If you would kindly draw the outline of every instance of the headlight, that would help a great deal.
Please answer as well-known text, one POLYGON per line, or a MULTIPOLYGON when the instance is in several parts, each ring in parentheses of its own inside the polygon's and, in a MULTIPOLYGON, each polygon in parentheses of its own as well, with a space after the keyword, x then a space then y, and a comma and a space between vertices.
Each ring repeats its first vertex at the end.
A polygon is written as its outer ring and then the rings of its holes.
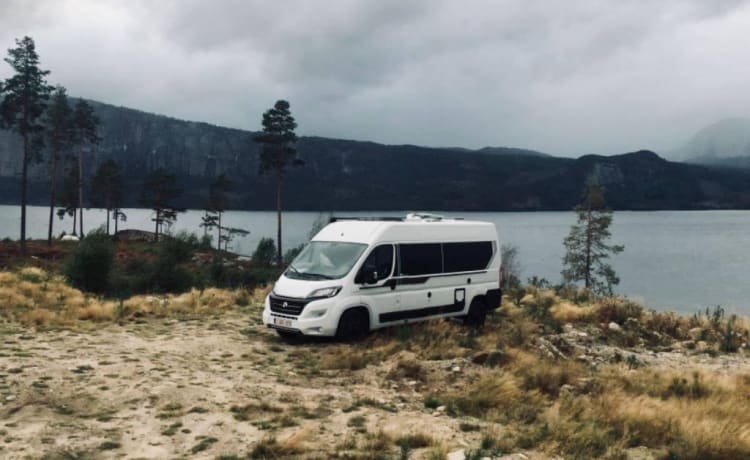
POLYGON ((340 286, 336 286, 334 287, 330 287, 318 289, 311 292, 308 296, 308 298, 326 298, 333 297, 339 293, 342 287, 340 286))

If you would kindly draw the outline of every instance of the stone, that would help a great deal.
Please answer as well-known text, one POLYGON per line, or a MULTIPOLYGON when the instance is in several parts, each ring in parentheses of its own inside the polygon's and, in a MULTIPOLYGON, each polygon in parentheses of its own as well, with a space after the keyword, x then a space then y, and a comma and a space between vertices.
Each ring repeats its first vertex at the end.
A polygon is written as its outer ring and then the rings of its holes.
POLYGON ((465 458, 465 451, 464 449, 460 449, 455 451, 454 451, 447 454, 446 459, 447 460, 464 460, 465 458))
POLYGON ((451 370, 456 373, 461 372, 461 367, 459 366, 453 366, 451 370))
POLYGON ((620 332, 622 329, 620 325, 615 322, 610 322, 608 325, 608 329, 611 331, 616 332, 620 332))
POLYGON ((489 353, 487 352, 480 352, 475 354, 474 354, 471 359, 472 363, 480 365, 484 365, 487 360, 489 353))
POLYGON ((5 401, 12 401, 16 399, 16 396, 14 395, 8 395, 7 397, 6 395, 5 401))

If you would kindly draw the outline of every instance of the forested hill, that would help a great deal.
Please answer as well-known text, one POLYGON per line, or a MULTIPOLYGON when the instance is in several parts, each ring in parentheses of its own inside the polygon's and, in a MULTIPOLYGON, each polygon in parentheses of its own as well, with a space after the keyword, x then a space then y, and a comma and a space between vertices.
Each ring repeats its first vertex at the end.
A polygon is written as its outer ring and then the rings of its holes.
MULTIPOLYGON (((589 155, 577 159, 559 158, 528 150, 495 147, 476 150, 453 148, 431 148, 408 145, 393 146, 367 142, 304 136, 297 145, 305 166, 291 168, 285 181, 284 204, 286 209, 307 210, 538 210, 569 210, 579 201, 585 178, 594 173, 607 188, 607 200, 616 209, 681 209, 750 208, 750 172, 725 170, 665 161, 648 150, 609 157, 589 155)), ((86 173, 90 173, 105 159, 114 157, 124 168, 127 188, 125 206, 137 206, 143 177, 151 170, 162 167, 176 174, 184 191, 181 206, 201 208, 212 178, 223 172, 233 180, 232 207, 240 209, 274 209, 275 203, 272 177, 258 176, 258 147, 252 140, 251 132, 179 120, 91 101, 101 120, 100 135, 102 142, 86 153, 86 173)), ((0 202, 7 204, 19 203, 18 178, 20 170, 20 146, 14 135, 0 131, 0 202)), ((45 204, 47 181, 45 166, 41 162, 32 168, 30 197, 33 204, 45 204)))

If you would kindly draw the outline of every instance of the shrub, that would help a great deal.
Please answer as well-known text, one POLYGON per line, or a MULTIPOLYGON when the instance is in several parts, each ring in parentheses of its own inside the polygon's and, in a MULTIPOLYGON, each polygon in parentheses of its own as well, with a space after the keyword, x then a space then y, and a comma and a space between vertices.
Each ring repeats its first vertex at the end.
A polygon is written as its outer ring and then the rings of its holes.
POLYGON ((740 346, 740 333, 737 327, 737 315, 731 315, 724 326, 721 330, 721 336, 719 348, 722 352, 733 353, 738 351, 740 346))
POLYGON ((152 274, 153 289, 158 292, 184 292, 195 286, 200 286, 202 279, 189 271, 183 264, 190 261, 193 254, 200 244, 197 237, 193 234, 182 233, 164 238, 157 243, 157 255, 152 274))
POLYGON ((596 314, 599 322, 607 324, 613 322, 620 324, 624 324, 628 319, 632 318, 639 319, 643 313, 643 306, 624 298, 612 297, 604 299, 596 308, 596 314))
POLYGON ((107 291, 109 275, 114 261, 114 247, 110 237, 104 229, 100 228, 88 234, 75 248, 65 267, 65 276, 72 285, 83 290, 98 293, 107 291))
POLYGON ((520 264, 518 255, 519 249, 516 245, 510 244, 503 244, 501 247, 501 269, 503 273, 502 285, 501 286, 506 292, 510 289, 519 289, 521 286, 520 276, 521 272, 520 264))
POLYGON ((256 263, 257 265, 266 266, 272 265, 275 259, 277 250, 274 240, 270 238, 262 238, 252 256, 252 261, 256 263))

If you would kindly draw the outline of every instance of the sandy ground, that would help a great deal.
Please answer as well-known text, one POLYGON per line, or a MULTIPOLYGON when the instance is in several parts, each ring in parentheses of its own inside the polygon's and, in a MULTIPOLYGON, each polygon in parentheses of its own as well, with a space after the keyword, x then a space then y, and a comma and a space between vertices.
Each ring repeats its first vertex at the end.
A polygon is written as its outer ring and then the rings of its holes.
MULTIPOLYGON (((460 448, 477 448, 484 434, 503 435, 503 426, 446 415, 443 411, 425 408, 424 397, 477 377, 483 368, 464 359, 421 361, 423 379, 405 377, 394 371, 398 363, 415 359, 409 352, 399 352, 379 363, 357 370, 328 370, 331 356, 345 357, 357 349, 345 344, 321 341, 288 344, 260 324, 257 310, 191 320, 145 319, 78 330, 38 331, 0 322, 0 459, 30 458, 66 459, 87 458, 215 458, 222 456, 244 457, 263 441, 275 436, 278 445, 293 450, 292 458, 351 458, 364 451, 387 448, 396 455, 395 438, 409 434, 425 434, 461 460, 460 448), (472 431, 461 431, 462 422, 476 426, 472 431)), ((640 362, 660 369, 694 368, 730 374, 747 370, 750 360, 746 355, 721 355, 717 357, 666 350, 658 353, 644 350, 636 353, 640 362)), ((593 343, 587 334, 572 330, 560 336, 593 360, 607 361, 618 349, 593 343)), ((411 459, 426 458, 427 448, 412 450, 411 459)), ((528 453, 504 457, 537 459, 544 456, 528 453)))
MULTIPOLYGON (((296 448, 302 458, 329 458, 335 453, 366 448, 368 436, 381 430, 392 437, 410 433, 426 433, 452 450, 476 445, 482 436, 477 432, 463 433, 458 426, 462 420, 425 408, 419 382, 388 378, 389 367, 400 357, 396 356, 379 365, 356 371, 319 370, 318 361, 328 348, 348 346, 322 342, 289 345, 247 315, 232 313, 220 317, 186 321, 150 319, 81 332, 67 330, 39 332, 0 325, 0 458, 171 458, 178 457, 215 458, 220 455, 247 455, 258 441, 272 434, 282 444, 296 448)), ((450 374, 456 372, 454 362, 432 361, 430 372, 450 374)), ((412 458, 419 458, 426 449, 416 450, 412 458)))

